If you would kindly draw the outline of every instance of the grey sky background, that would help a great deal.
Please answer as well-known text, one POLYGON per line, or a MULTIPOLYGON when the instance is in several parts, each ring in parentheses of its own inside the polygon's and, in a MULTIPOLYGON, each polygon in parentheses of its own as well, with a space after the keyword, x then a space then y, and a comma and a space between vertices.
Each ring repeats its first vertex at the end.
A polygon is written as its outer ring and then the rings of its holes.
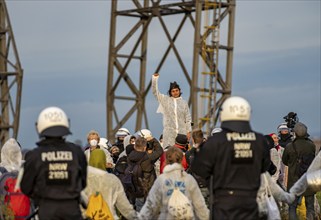
MULTIPOLYGON (((79 139, 85 144, 87 132, 92 129, 99 131, 103 137, 106 133, 106 106, 105 108, 110 14, 111 1, 6 1, 24 74, 20 126, 18 139, 24 148, 33 148, 38 139, 35 127, 35 122, 40 111, 47 106, 58 106, 65 110, 71 121, 72 136, 67 138, 71 141, 79 139)), ((321 37, 320 31, 321 5, 319 0, 297 1, 254 1, 238 0, 236 7, 232 94, 245 97, 252 105, 252 118, 251 122, 253 129, 264 134, 275 132, 278 125, 284 121, 283 117, 290 111, 296 112, 300 120, 308 126, 308 132, 314 137, 321 137, 320 83, 321 37)), ((167 43, 165 38, 157 38, 163 33, 156 22, 149 29, 149 54, 147 71, 151 76, 155 68, 154 64, 158 53, 167 43)), ((160 91, 166 93, 170 82, 175 80, 181 85, 184 99, 188 99, 189 89, 181 77, 172 73, 179 70, 175 67, 176 59, 170 59, 168 65, 160 72, 160 91)), ((162 116, 156 113, 157 101, 149 94, 146 101, 148 108, 150 129, 157 139, 162 131, 162 116)), ((182 43, 178 47, 187 58, 192 56, 192 51, 184 46, 193 43, 192 29, 187 29, 180 41, 182 43)), ((134 133, 134 124, 130 122, 124 126, 134 133)), ((124 22, 121 27, 126 28, 132 27, 124 22)), ((118 1, 126 5, 129 1, 118 1)), ((175 18, 170 18, 175 25, 175 18)), ((128 92, 124 87, 123 93, 128 92)))

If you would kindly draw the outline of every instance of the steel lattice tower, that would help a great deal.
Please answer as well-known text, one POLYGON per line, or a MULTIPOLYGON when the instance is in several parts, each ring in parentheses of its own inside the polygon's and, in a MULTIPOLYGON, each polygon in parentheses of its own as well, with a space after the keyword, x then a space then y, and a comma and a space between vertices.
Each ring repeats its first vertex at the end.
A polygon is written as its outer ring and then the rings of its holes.
POLYGON ((107 136, 109 140, 114 140, 114 135, 119 128, 124 126, 129 119, 134 116, 136 121, 135 126, 136 131, 142 128, 144 120, 144 128, 149 128, 145 99, 151 88, 150 71, 147 79, 146 74, 149 64, 147 51, 153 47, 148 44, 151 39, 157 37, 161 30, 167 41, 164 52, 157 54, 159 61, 151 73, 160 72, 168 60, 169 52, 173 54, 190 89, 189 101, 194 127, 198 127, 209 133, 217 122, 218 110, 222 103, 231 93, 232 66, 234 39, 235 0, 196 0, 192 1, 184 0, 179 1, 145 0, 119 1, 113 0, 111 4, 110 36, 106 101, 107 117, 107 136), (180 52, 177 46, 180 42, 179 38, 185 27, 192 31, 193 39, 189 44, 192 48, 190 58, 185 60, 186 56, 180 52), (120 117, 118 113, 124 110, 118 102, 128 102, 129 110, 120 117), (173 31, 172 22, 166 23, 166 18, 174 16, 178 24, 177 29, 173 31), (157 21, 160 26, 157 33, 149 32, 153 21, 157 21), (118 32, 126 26, 126 32, 122 35, 118 32))
POLYGON ((5 1, 4 0, 0 0, 0 87, 0 105, 1 109, 0 122, 0 144, 1 148, 5 142, 8 138, 12 137, 16 139, 18 134, 19 122, 21 100, 23 71, 20 62, 9 17, 5 1))

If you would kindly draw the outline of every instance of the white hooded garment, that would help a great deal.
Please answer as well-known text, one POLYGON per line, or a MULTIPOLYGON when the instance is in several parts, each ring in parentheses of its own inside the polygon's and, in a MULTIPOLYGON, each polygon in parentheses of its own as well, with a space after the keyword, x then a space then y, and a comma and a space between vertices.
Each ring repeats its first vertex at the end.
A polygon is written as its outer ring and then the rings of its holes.
POLYGON ((139 214, 139 219, 144 219, 148 220, 152 219, 165 220, 171 220, 174 218, 169 213, 167 208, 169 199, 173 190, 173 186, 166 184, 170 181, 173 182, 179 186, 180 190, 184 192, 185 196, 191 201, 193 207, 194 213, 194 219, 207 220, 209 219, 209 211, 205 203, 204 198, 196 181, 191 175, 186 173, 183 169, 182 165, 177 163, 173 163, 175 164, 166 165, 162 174, 157 178, 152 187, 149 193, 145 203, 139 214))
POLYGON ((107 172, 94 167, 88 166, 87 179, 87 187, 81 192, 82 196, 86 203, 88 203, 89 196, 99 191, 108 205, 115 219, 120 219, 117 215, 115 207, 119 210, 122 215, 127 219, 136 219, 137 217, 136 211, 134 210, 132 205, 129 202, 124 191, 122 184, 118 178, 115 175, 107 173, 107 172))
MULTIPOLYGON (((14 138, 9 138, 2 147, 1 152, 1 160, 0 167, 3 167, 9 172, 15 171, 19 171, 22 161, 22 154, 21 149, 17 142, 14 138)), ((0 174, 1 176, 1 172, 0 174)))

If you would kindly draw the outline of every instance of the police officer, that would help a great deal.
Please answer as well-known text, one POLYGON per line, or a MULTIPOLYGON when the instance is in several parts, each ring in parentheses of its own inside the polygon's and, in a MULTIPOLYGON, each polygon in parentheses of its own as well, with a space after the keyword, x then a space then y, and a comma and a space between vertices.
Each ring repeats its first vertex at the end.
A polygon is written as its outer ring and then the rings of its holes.
POLYGON ((24 171, 21 183, 21 188, 22 192, 33 199, 39 208, 38 214, 40 219, 82 219, 79 207, 80 193, 86 186, 87 168, 87 164, 85 156, 81 148, 75 144, 65 141, 65 136, 71 134, 69 127, 69 121, 64 111, 57 107, 49 107, 40 112, 36 125, 36 128, 41 140, 37 143, 38 147, 27 153, 24 165, 24 171))
POLYGON ((235 96, 228 98, 223 104, 220 116, 222 132, 214 133, 195 154, 195 157, 192 166, 192 171, 204 178, 211 179, 210 185, 210 191, 212 200, 210 204, 211 214, 211 219, 258 219, 258 208, 256 200, 257 192, 260 186, 260 177, 261 173, 266 171, 270 163, 269 152, 263 135, 253 131, 252 130, 249 122, 251 109, 249 103, 243 98, 235 96))

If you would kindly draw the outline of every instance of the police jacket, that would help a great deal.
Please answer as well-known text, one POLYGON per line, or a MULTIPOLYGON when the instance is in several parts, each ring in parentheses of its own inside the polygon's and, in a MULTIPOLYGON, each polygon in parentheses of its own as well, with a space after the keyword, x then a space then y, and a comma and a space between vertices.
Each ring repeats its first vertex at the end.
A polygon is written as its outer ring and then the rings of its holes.
POLYGON ((49 139, 44 139, 37 143, 38 147, 27 153, 24 165, 24 173, 21 182, 21 189, 24 194, 36 200, 48 199, 53 200, 68 200, 79 199, 80 193, 86 186, 87 168, 87 164, 85 156, 81 148, 75 144, 67 142, 63 139, 59 138, 51 138, 49 139))
MULTIPOLYGON (((213 175, 213 188, 214 194, 221 192, 233 191, 242 193, 243 191, 247 195, 256 197, 256 193, 260 186, 260 174, 266 171, 270 163, 269 151, 263 135, 253 131, 250 128, 248 124, 247 129, 240 129, 240 132, 234 131, 228 126, 224 127, 222 122, 222 132, 216 133, 207 140, 197 153, 195 153, 195 157, 192 163, 192 171, 198 175, 206 179, 213 175)), ((243 126, 235 126, 239 128, 243 126)))

